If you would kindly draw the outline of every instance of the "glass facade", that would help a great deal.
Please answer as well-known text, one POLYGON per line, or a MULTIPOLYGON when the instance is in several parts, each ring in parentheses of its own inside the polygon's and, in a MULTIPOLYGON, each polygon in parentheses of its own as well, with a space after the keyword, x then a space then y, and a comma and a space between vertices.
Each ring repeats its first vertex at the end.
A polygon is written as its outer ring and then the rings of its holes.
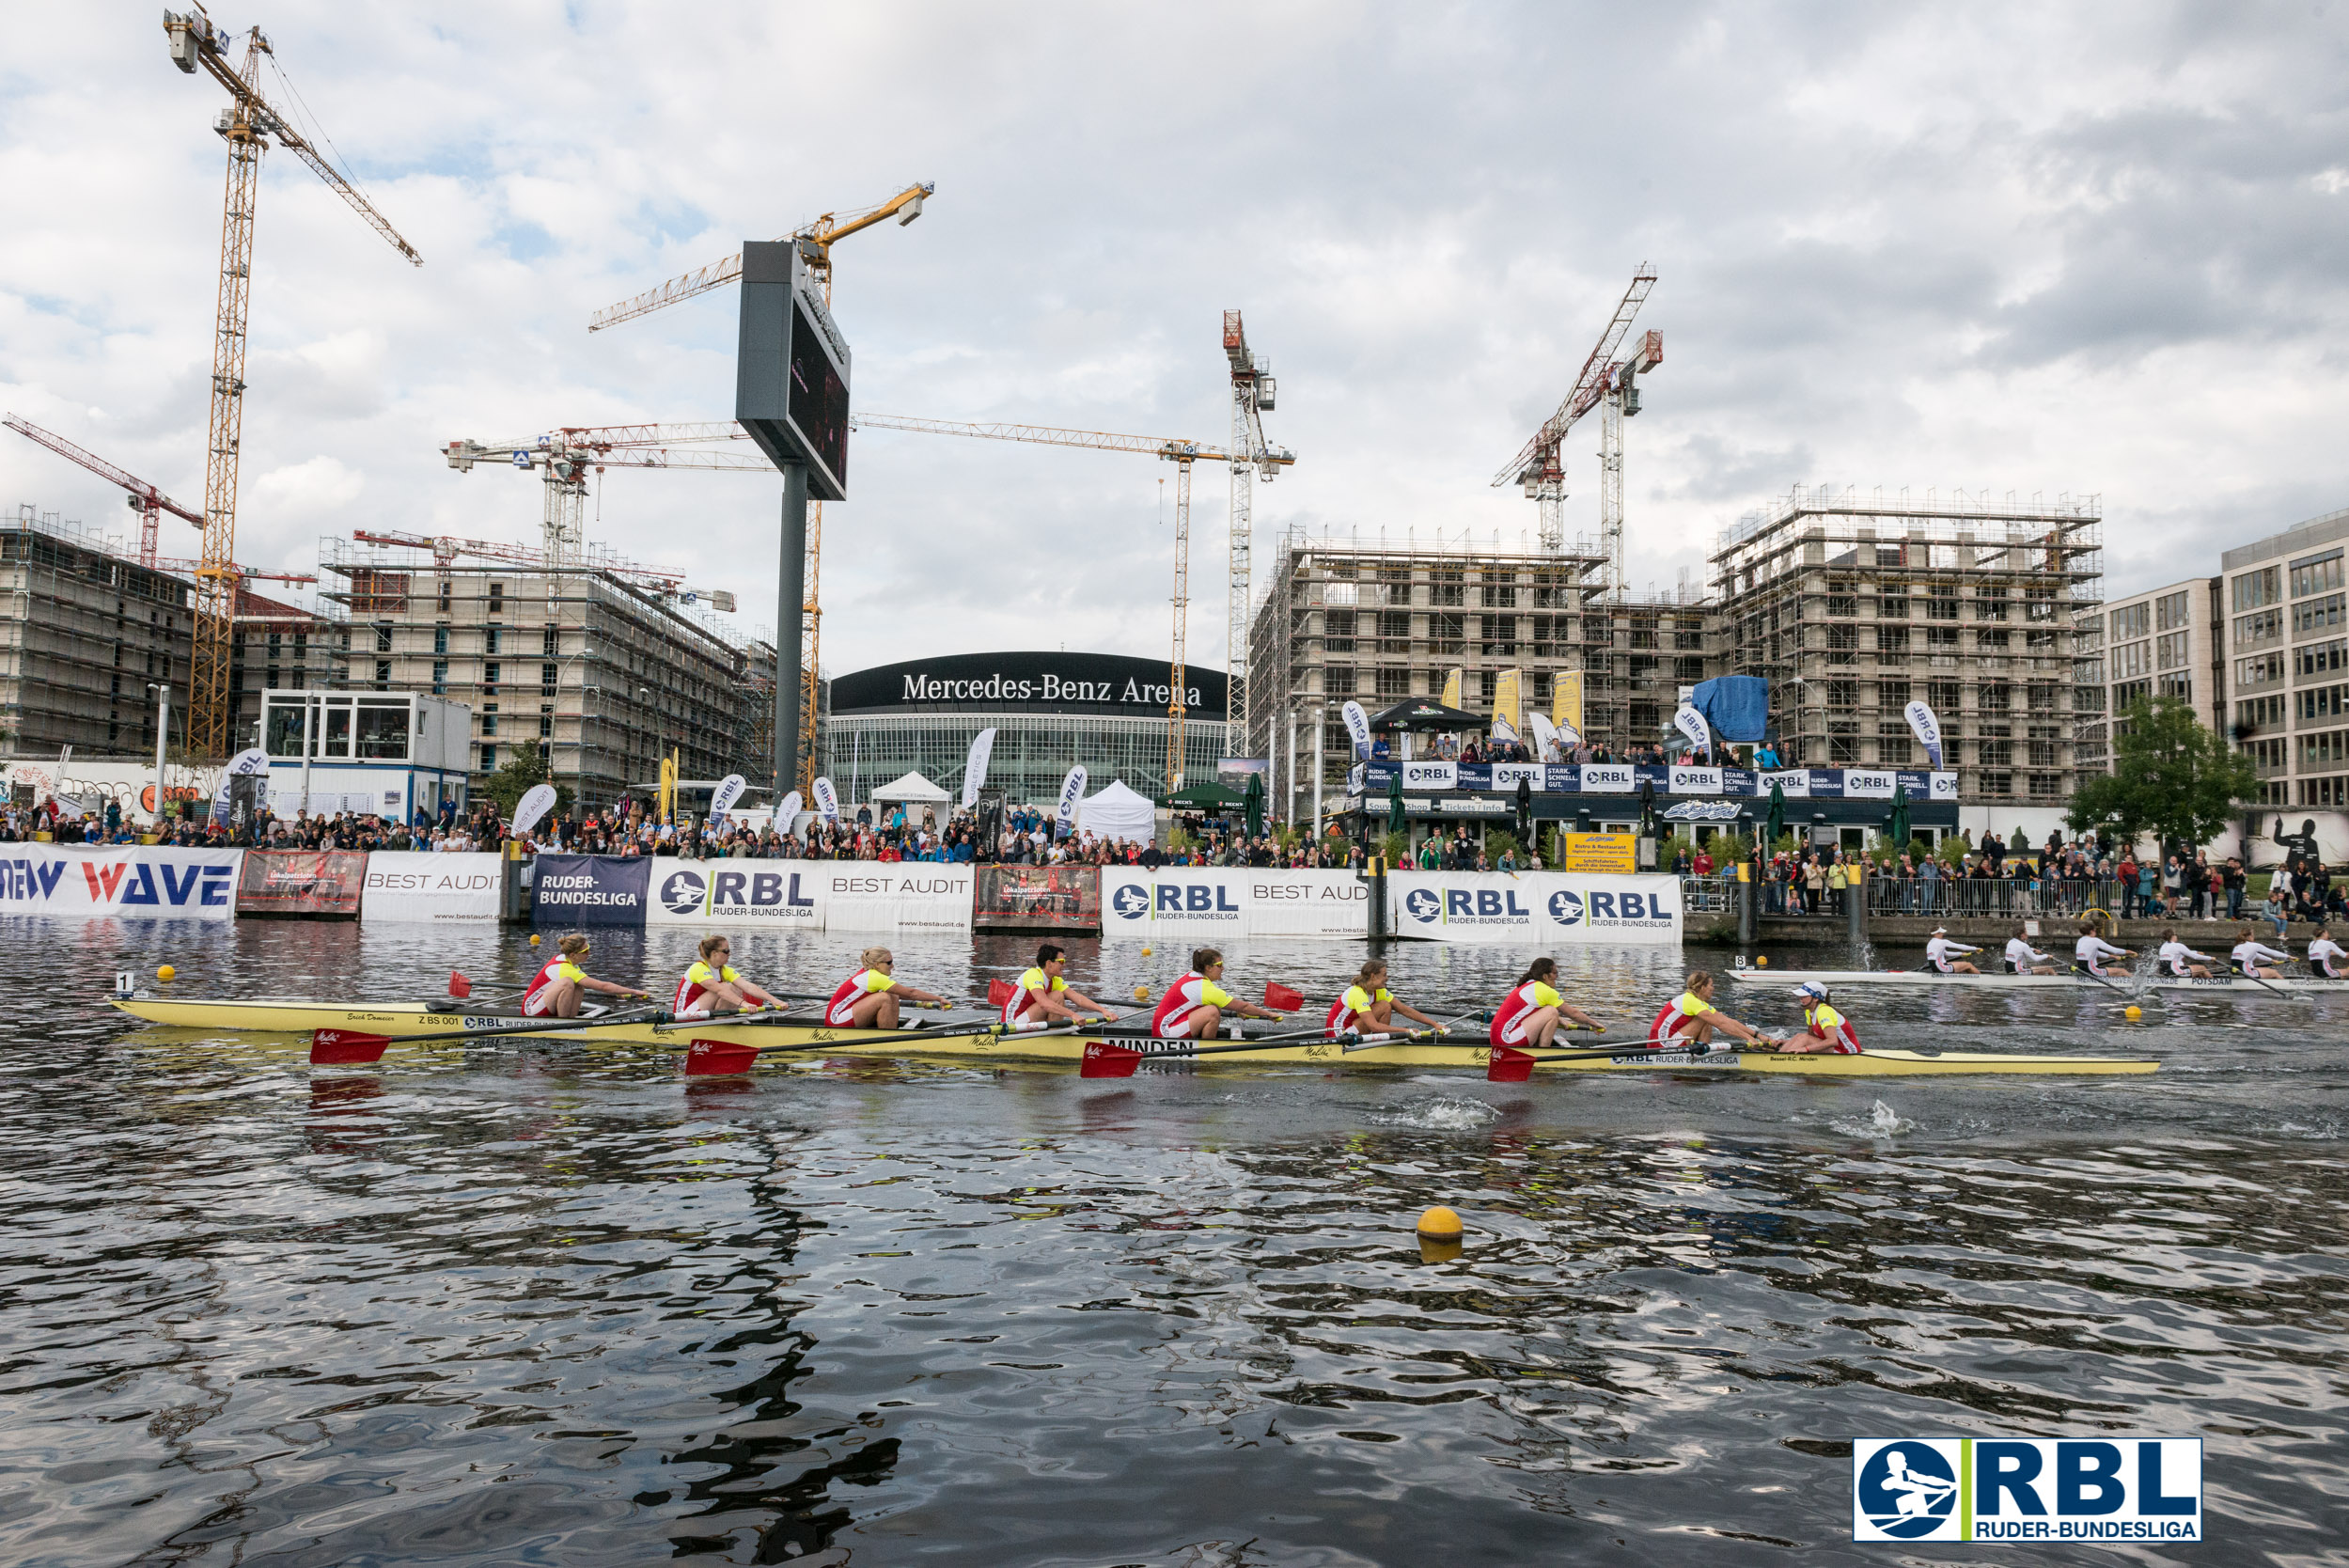
MULTIPOLYGON (((1094 793, 1115 778, 1144 796, 1164 798, 1167 719, 1029 713, 833 715, 824 721, 822 771, 832 779, 844 806, 858 802, 909 771, 917 771, 959 800, 969 746, 980 729, 996 728, 986 783, 1015 804, 1054 805, 1069 767, 1081 763, 1088 769, 1088 793, 1094 793)), ((1227 724, 1220 719, 1191 718, 1185 722, 1185 773, 1190 781, 1212 780, 1226 750, 1227 724)))

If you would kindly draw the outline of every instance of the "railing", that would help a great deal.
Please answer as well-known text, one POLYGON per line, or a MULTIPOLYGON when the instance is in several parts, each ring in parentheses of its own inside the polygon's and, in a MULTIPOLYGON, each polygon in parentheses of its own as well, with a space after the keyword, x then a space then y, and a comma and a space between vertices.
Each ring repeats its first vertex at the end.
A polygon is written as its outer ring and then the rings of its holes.
POLYGON ((2121 916, 2125 901, 2122 882, 2045 878, 1947 877, 1933 879, 1900 879, 1878 876, 1868 883, 1871 915, 1975 917, 2077 916, 2091 908, 2121 916))

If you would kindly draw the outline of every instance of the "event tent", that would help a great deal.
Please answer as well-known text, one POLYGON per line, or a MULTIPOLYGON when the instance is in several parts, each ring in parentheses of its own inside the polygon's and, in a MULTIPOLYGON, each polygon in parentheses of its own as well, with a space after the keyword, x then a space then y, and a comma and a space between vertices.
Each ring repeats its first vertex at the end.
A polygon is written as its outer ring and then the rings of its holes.
POLYGON ((949 794, 916 771, 913 771, 874 791, 871 797, 875 802, 891 803, 942 804, 949 800, 949 794))
POLYGON ((1120 781, 1113 780, 1098 793, 1084 798, 1079 802, 1076 822, 1077 828, 1100 839, 1148 844, 1155 834, 1155 808, 1150 799, 1129 789, 1120 781))

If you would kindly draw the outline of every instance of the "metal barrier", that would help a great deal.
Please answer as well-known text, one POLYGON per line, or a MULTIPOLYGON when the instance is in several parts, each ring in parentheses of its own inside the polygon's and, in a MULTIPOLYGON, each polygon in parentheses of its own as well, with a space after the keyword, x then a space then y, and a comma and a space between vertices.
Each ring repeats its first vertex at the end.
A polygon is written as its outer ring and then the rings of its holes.
POLYGON ((2119 917, 2124 908, 2123 884, 2116 880, 1965 877, 1925 878, 1871 878, 1868 903, 1872 915, 1940 917, 2076 917, 2092 908, 2119 917))

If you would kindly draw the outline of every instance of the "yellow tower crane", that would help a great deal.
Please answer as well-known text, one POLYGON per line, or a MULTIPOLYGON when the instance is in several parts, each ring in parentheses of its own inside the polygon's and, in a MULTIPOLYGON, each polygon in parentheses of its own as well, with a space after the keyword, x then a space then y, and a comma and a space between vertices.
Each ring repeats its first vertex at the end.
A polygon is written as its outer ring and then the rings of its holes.
POLYGON ((185 74, 202 69, 230 95, 213 128, 227 144, 227 166, 208 432, 203 538, 196 576, 196 607, 188 737, 191 749, 203 756, 223 756, 228 748, 234 696, 229 686, 237 586, 234 543, 256 188, 259 159, 270 136, 301 159, 414 265, 423 259, 337 169, 269 102, 258 86, 260 67, 274 52, 258 26, 248 30, 243 64, 232 66, 227 55, 235 39, 196 8, 186 13, 164 13, 172 62, 185 74))
MULTIPOLYGON (((804 792, 811 791, 815 766, 821 619, 820 589, 822 503, 809 502, 805 554, 797 786, 804 792)), ((822 284, 824 305, 829 310, 833 296, 831 245, 850 235, 894 217, 900 227, 919 218, 934 182, 915 182, 879 205, 846 213, 824 212, 786 236, 822 284)), ((592 314, 587 329, 592 332, 611 327, 739 280, 743 259, 739 253, 592 314)), ((785 606, 777 605, 777 640, 788 635, 785 606)))

